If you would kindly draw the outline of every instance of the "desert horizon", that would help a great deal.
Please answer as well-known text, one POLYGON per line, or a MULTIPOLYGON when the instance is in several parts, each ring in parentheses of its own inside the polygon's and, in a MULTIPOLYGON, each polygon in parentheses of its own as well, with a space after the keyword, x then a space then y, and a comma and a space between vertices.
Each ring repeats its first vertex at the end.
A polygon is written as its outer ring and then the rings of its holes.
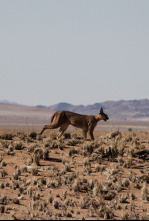
MULTIPOLYGON (((107 122, 100 122, 97 127, 97 130, 111 130, 113 129, 128 130, 130 129, 138 131, 148 131, 149 128, 148 107, 149 102, 146 98, 145 100, 131 101, 129 103, 130 108, 125 108, 127 101, 123 101, 124 103, 123 105, 121 101, 109 101, 101 103, 97 103, 93 105, 89 105, 85 106, 81 105, 76 106, 66 103, 61 103, 47 107, 45 106, 27 106, 18 104, 10 103, 0 103, 0 129, 39 129, 50 122, 51 115, 58 110, 67 110, 72 111, 78 113, 90 115, 99 113, 99 107, 103 107, 106 113, 110 116, 110 120, 107 122), (138 116, 134 118, 134 111, 137 103, 138 116), (125 118, 130 114, 130 117, 125 118), (115 104, 115 108, 113 107, 115 104)), ((70 131, 74 127, 69 127, 70 131)))

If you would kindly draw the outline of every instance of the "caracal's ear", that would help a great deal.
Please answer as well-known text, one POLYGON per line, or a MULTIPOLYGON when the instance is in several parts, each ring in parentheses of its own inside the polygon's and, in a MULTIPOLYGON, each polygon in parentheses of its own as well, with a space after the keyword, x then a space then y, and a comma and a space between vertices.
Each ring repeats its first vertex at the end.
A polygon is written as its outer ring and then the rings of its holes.
POLYGON ((100 109, 100 114, 103 114, 103 108, 100 109))

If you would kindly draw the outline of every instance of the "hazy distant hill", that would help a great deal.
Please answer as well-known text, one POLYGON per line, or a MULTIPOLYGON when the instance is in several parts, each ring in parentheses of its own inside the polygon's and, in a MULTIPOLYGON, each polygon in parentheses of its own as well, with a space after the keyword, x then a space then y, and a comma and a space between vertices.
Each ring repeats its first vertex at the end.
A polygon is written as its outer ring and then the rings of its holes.
POLYGON ((52 106, 46 107, 45 108, 52 112, 60 110, 67 110, 79 113, 86 114, 97 114, 102 106, 104 110, 110 117, 110 118, 124 120, 131 120, 135 119, 142 120, 149 120, 149 100, 147 99, 143 99, 145 100, 137 100, 123 101, 125 100, 117 101, 109 101, 100 103, 96 103, 92 105, 86 105, 88 106, 80 105, 73 105, 66 103, 60 103, 52 106))
POLYGON ((1 100, 0 103, 5 103, 8 104, 6 103, 11 104, 18 104, 16 102, 5 100, 1 100))
POLYGON ((45 123, 49 121, 50 123, 50 114, 48 110, 40 108, 28 106, 20 105, 12 103, 6 102, 4 103, 0 103, 0 128, 15 129, 27 129, 38 128, 45 124, 45 123))

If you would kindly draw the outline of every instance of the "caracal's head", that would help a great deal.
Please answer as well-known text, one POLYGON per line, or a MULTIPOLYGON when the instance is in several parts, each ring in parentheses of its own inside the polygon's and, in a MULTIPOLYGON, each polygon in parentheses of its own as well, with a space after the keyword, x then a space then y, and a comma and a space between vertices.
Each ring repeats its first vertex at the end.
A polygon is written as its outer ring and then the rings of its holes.
POLYGON ((109 119, 108 115, 103 112, 103 108, 101 108, 100 111, 99 115, 101 120, 108 121, 106 120, 110 120, 109 119))

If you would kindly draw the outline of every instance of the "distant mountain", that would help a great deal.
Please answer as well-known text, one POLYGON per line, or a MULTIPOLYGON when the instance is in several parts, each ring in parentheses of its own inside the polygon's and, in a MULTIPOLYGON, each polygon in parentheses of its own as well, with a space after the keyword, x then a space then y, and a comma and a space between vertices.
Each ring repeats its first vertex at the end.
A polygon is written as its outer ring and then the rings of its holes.
POLYGON ((103 107, 104 111, 108 114, 110 118, 124 120, 131 120, 135 119, 142 120, 149 120, 149 100, 147 99, 143 99, 141 100, 133 100, 127 101, 123 100, 117 101, 108 101, 100 103, 96 103, 92 105, 86 105, 88 106, 80 105, 72 105, 68 103, 59 103, 55 105, 47 107, 45 108, 47 109, 51 112, 63 110, 66 110, 76 112, 82 114, 89 114, 93 115, 99 113, 100 108, 103 107))
POLYGON ((46 112, 46 116, 48 116, 48 114, 52 114, 53 112, 62 110, 66 110, 82 114, 93 115, 98 114, 101 107, 103 107, 104 111, 109 115, 110 119, 127 120, 138 120, 149 121, 149 100, 147 99, 144 99, 140 100, 133 100, 125 101, 127 100, 113 101, 109 101, 98 103, 97 103, 90 105, 74 105, 67 103, 60 103, 50 106, 45 106, 39 105, 35 107, 31 107, 23 105, 16 104, 15 102, 4 101, 0 101, 0 111, 4 118, 4 113, 8 111, 8 108, 13 111, 11 113, 15 115, 15 111, 20 110, 21 110, 20 114, 23 113, 23 110, 28 111, 30 110, 35 113, 39 112, 44 116, 46 112))
POLYGON ((6 103, 11 104, 18 104, 16 102, 5 100, 1 100, 0 103, 5 103, 8 104, 6 103))

